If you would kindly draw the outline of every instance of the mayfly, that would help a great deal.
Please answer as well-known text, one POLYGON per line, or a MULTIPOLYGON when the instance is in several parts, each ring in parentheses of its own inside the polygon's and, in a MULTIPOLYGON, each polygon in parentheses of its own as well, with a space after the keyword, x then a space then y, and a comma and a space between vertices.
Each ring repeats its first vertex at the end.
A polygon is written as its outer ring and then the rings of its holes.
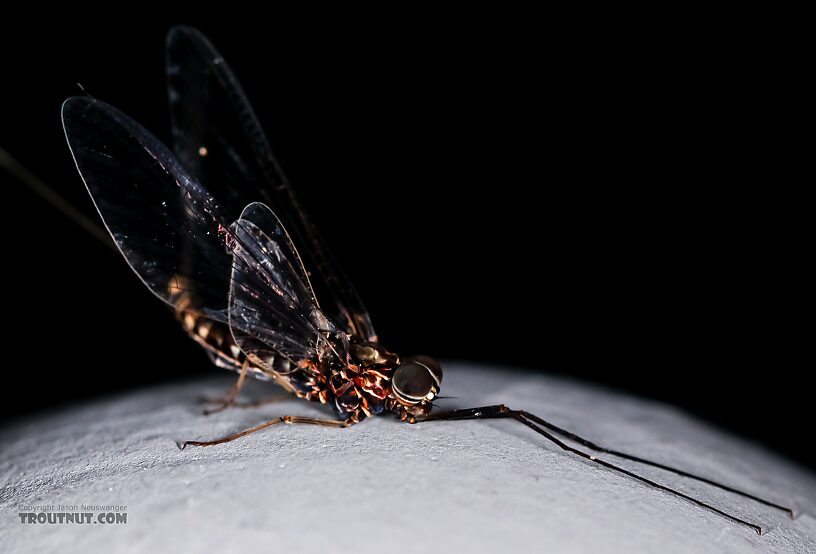
POLYGON ((185 442, 182 447, 219 445, 279 423, 347 427, 375 415, 390 413, 409 423, 448 420, 508 418, 525 425, 565 451, 679 497, 761 533, 761 527, 567 444, 571 441, 589 450, 656 467, 733 493, 794 515, 791 509, 700 476, 598 445, 527 412, 500 405, 431 412, 444 375, 439 364, 429 356, 400 357, 380 344, 365 307, 305 213, 273 155, 268 142, 243 91, 223 58, 200 32, 187 27, 174 27, 168 35, 166 57, 174 153, 129 116, 90 96, 67 98, 61 111, 64 130, 77 167, 108 232, 134 272, 154 294, 170 306, 189 336, 203 347, 215 365, 239 372, 238 380, 217 409, 230 407, 247 376, 270 380, 300 398, 332 405, 337 414, 336 420, 285 415, 217 440, 185 442))

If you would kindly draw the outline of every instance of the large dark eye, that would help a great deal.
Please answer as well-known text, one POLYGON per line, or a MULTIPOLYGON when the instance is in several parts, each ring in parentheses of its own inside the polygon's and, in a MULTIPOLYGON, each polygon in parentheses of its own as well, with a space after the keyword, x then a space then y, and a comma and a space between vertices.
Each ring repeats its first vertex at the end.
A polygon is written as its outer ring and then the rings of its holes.
POLYGON ((392 382, 392 388, 395 395, 402 400, 412 403, 420 402, 433 390, 438 390, 441 383, 442 375, 441 369, 436 361, 426 356, 416 356, 407 360, 396 369, 392 382))

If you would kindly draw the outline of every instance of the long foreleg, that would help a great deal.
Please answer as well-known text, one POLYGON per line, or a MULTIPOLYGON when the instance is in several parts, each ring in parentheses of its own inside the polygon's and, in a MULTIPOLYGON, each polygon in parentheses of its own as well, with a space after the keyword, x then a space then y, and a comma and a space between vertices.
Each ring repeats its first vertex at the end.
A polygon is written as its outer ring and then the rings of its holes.
POLYGON ((606 453, 656 467, 703 482, 793 514, 792 510, 756 496, 676 468, 599 446, 575 434, 554 425, 528 412, 521 410, 513 410, 504 405, 491 405, 482 407, 441 412, 417 419, 413 423, 428 421, 480 419, 511 418, 521 423, 566 451, 579 456, 603 467, 628 476, 648 485, 684 499, 698 506, 713 512, 729 520, 746 526, 761 534, 762 527, 721 510, 702 501, 649 479, 583 451, 568 445, 545 429, 548 429, 564 437, 575 441, 593 450, 606 453))

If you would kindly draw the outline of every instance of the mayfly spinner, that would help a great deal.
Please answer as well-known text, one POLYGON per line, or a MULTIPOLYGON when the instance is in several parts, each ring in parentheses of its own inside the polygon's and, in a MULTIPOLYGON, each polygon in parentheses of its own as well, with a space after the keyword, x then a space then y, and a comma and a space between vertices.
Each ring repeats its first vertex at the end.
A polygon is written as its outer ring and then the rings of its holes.
POLYGON ((63 103, 62 119, 67 140, 78 169, 111 237, 133 270, 154 294, 171 306, 187 333, 206 350, 214 364, 239 372, 239 380, 218 408, 229 407, 248 375, 275 382, 297 397, 334 406, 338 419, 282 416, 216 441, 187 441, 183 446, 206 446, 224 443, 279 423, 347 427, 375 415, 392 413, 408 423, 447 420, 512 418, 566 451, 686 500, 761 533, 761 527, 566 444, 571 441, 588 449, 667 470, 793 514, 790 509, 699 476, 598 445, 527 412, 499 405, 430 413, 444 377, 439 364, 428 356, 401 357, 381 346, 363 303, 319 236, 273 156, 269 144, 241 88, 227 64, 204 36, 189 27, 172 28, 167 39, 167 68, 175 154, 140 125, 110 105, 88 97, 71 97, 63 103))

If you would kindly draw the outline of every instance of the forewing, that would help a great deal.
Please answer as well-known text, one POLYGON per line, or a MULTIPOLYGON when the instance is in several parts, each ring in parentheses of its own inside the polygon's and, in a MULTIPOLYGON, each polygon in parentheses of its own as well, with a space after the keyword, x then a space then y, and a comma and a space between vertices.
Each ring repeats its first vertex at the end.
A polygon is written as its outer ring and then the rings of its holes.
POLYGON ((233 254, 232 278, 229 305, 229 320, 235 342, 254 362, 284 374, 286 366, 279 358, 284 354, 293 370, 299 361, 307 359, 321 359, 334 354, 328 341, 339 331, 334 323, 325 317, 315 302, 312 290, 299 276, 303 274, 301 261, 297 251, 279 220, 267 206, 258 202, 248 205, 239 218, 229 229, 237 244, 231 247, 233 254))
MULTIPOLYGON (((201 33, 189 27, 175 27, 167 37, 167 69, 175 151, 182 162, 221 202, 226 213, 236 219, 245 206, 255 201, 263 202, 273 209, 305 256, 304 263, 313 273, 312 282, 327 314, 343 326, 347 332, 368 340, 377 340, 367 311, 355 290, 332 256, 296 198, 290 185, 273 156, 268 141, 242 89, 222 57, 201 33)), ((308 282, 308 274, 304 273, 302 279, 308 282)))
POLYGON ((324 355, 324 332, 337 330, 317 308, 309 286, 300 278, 303 271, 298 255, 281 224, 268 209, 261 205, 248 206, 241 219, 231 225, 222 207, 206 189, 189 176, 175 156, 152 135, 137 123, 111 106, 90 98, 74 97, 64 102, 62 114, 66 136, 79 171, 108 230, 131 267, 152 292, 168 304, 187 310, 187 306, 178 306, 180 289, 192 291, 196 298, 195 306, 205 315, 228 324, 244 348, 260 357, 261 351, 254 344, 264 345, 264 367, 274 371, 306 359, 317 359, 324 355), (238 286, 230 286, 233 276, 238 286))
POLYGON ((108 104, 87 97, 73 97, 65 101, 62 108, 62 119, 67 140, 78 170, 105 225, 130 266, 153 293, 175 307, 186 290, 196 295, 196 310, 225 322, 232 256, 224 248, 225 225, 229 223, 213 196, 190 176, 172 153, 141 125, 108 104))

